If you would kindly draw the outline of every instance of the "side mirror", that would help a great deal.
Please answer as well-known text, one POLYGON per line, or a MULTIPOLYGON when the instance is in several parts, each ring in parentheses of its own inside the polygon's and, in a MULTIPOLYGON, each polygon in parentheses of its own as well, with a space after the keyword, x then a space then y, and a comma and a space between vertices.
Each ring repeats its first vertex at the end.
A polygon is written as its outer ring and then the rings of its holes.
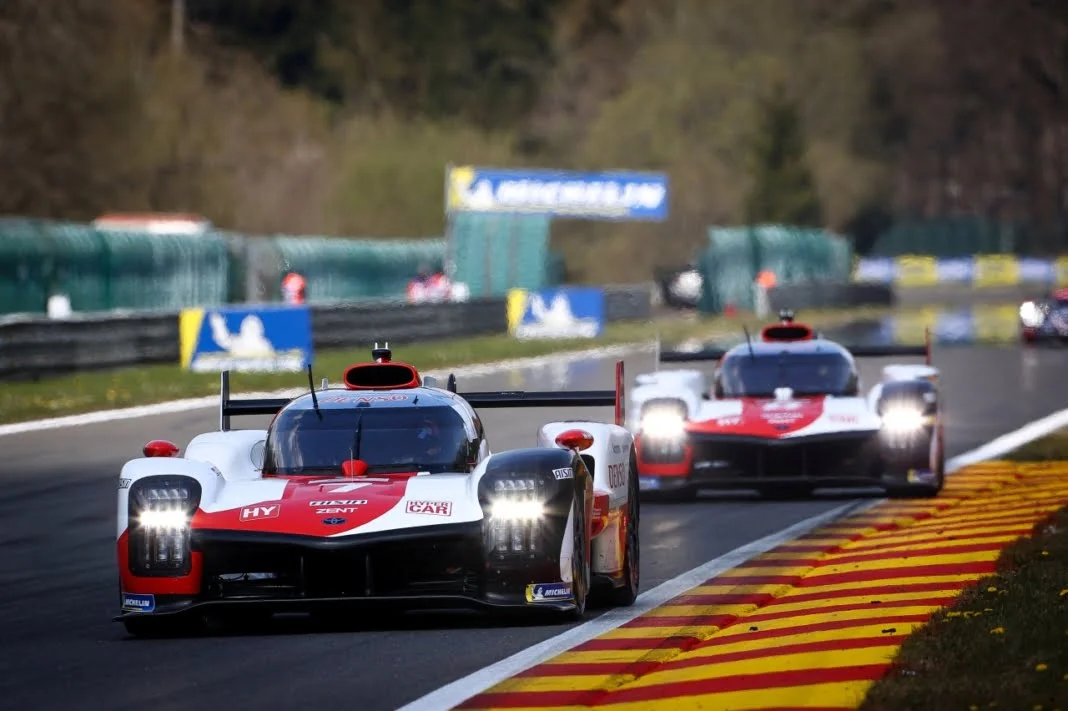
POLYGON ((351 459, 342 462, 341 468, 344 475, 349 478, 355 478, 364 476, 368 469, 368 464, 361 460, 351 459))
POLYGON ((252 446, 250 453, 250 457, 253 467, 258 470, 262 470, 265 459, 265 441, 261 441, 252 446))

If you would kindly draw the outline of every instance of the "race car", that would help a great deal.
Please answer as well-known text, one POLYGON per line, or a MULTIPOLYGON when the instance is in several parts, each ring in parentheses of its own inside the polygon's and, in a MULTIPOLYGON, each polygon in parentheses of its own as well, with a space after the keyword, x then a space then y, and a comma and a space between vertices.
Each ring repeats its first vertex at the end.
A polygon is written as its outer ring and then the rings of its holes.
POLYGON ((718 361, 710 381, 700 369, 665 370, 639 375, 629 403, 628 428, 635 433, 640 489, 658 496, 693 498, 699 488, 755 489, 765 496, 789 498, 806 495, 820 487, 884 487, 891 496, 936 496, 944 483, 944 437, 937 369, 931 366, 929 333, 926 346, 846 347, 820 336, 785 312, 778 323, 765 326, 758 337, 728 349, 705 348, 689 352, 662 352, 657 358, 661 362, 718 361), (863 356, 925 356, 925 364, 897 364, 884 367, 883 378, 865 396, 854 358, 863 356))
POLYGON ((1021 341, 1026 344, 1043 343, 1068 343, 1068 288, 1060 288, 1053 291, 1047 298, 1027 301, 1020 306, 1019 312, 1021 341))
POLYGON ((257 621, 282 611, 326 615, 374 609, 423 609, 542 610, 582 618, 591 594, 619 607, 633 604, 639 588, 639 507, 633 435, 624 426, 623 363, 618 362, 615 390, 457 393, 455 376, 450 375, 444 388, 409 364, 393 361, 391 349, 375 347, 370 362, 349 366, 338 388, 325 381, 317 392, 309 369, 309 392, 293 399, 231 399, 228 372, 221 375, 220 430, 193 437, 181 457, 175 443, 158 439, 144 445, 143 456, 124 464, 118 482, 118 565, 121 613, 116 617, 134 635, 169 633, 205 619, 257 621), (550 422, 538 428, 536 446, 492 453, 478 409, 520 407, 565 408, 614 406, 615 423, 580 420, 550 422), (230 429, 232 416, 274 415, 267 429, 230 429))

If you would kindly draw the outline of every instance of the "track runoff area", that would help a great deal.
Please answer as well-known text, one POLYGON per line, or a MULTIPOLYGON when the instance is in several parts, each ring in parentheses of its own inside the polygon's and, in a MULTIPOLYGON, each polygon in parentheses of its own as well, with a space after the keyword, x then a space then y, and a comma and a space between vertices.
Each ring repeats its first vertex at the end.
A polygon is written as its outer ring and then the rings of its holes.
POLYGON ((947 486, 937 498, 922 500, 880 500, 849 503, 737 549, 640 595, 633 608, 614 610, 446 686, 402 707, 399 711, 435 711, 439 709, 567 709, 602 706, 618 709, 857 709, 871 686, 889 670, 897 650, 910 634, 972 584, 993 573, 1003 547, 1032 531, 1034 525, 1068 504, 1068 464, 1016 464, 995 458, 1068 425, 1068 408, 1034 422, 947 462, 947 486))

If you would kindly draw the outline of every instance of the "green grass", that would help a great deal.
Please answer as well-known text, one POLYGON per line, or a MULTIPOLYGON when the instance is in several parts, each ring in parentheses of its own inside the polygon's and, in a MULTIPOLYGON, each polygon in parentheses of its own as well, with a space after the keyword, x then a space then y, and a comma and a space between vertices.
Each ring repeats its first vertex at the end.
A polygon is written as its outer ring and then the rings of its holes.
MULTIPOLYGON (((1040 710, 1068 709, 1068 507, 1035 527, 1030 537, 1020 539, 1000 554, 997 573, 963 592, 953 606, 936 614, 930 622, 907 639, 897 656, 892 672, 875 684, 860 707, 861 711, 953 710, 958 709, 1040 710)), ((1068 430, 1062 430, 1010 453, 1005 459, 1025 462, 1068 461, 1068 430)))
MULTIPOLYGON (((155 403, 169 400, 210 395, 218 391, 218 375, 186 372, 175 365, 158 365, 97 372, 86 372, 32 382, 6 383, 0 388, 0 423, 5 423, 155 403)), ((413 344, 391 342, 395 359, 409 362, 421 369, 433 369, 611 345, 652 340, 658 332, 666 343, 689 338, 711 338, 740 333, 742 323, 752 328, 763 323, 751 316, 742 316, 734 320, 719 318, 675 318, 652 322, 608 324, 601 339, 518 341, 507 336, 492 336, 413 344)), ((364 348, 318 352, 314 366, 316 380, 327 377, 334 381, 339 380, 346 366, 370 358, 369 344, 364 348)), ((278 374, 234 374, 231 382, 233 391, 271 390, 303 386, 306 377, 296 373, 278 374)), ((864 317, 876 317, 887 312, 883 309, 865 308, 849 310, 808 311, 804 316, 817 326, 827 327, 864 317)))

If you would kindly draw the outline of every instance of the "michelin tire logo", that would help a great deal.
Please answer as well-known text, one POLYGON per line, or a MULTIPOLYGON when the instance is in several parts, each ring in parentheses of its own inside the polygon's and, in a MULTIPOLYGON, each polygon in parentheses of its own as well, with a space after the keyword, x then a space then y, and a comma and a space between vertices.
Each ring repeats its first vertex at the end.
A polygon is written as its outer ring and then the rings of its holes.
POLYGON ((530 338, 593 338, 598 335, 601 325, 596 318, 578 318, 573 314, 570 301, 566 295, 558 292, 547 306, 541 294, 531 294, 529 308, 534 321, 521 323, 517 326, 516 335, 519 339, 530 338))
POLYGON ((122 609, 126 611, 132 611, 145 613, 149 613, 155 611, 155 602, 154 595, 148 594, 144 595, 123 593, 122 598, 122 609))
POLYGON ((571 584, 560 582, 561 583, 539 584, 531 584, 526 587, 526 599, 528 603, 563 601, 572 599, 572 593, 571 584))

